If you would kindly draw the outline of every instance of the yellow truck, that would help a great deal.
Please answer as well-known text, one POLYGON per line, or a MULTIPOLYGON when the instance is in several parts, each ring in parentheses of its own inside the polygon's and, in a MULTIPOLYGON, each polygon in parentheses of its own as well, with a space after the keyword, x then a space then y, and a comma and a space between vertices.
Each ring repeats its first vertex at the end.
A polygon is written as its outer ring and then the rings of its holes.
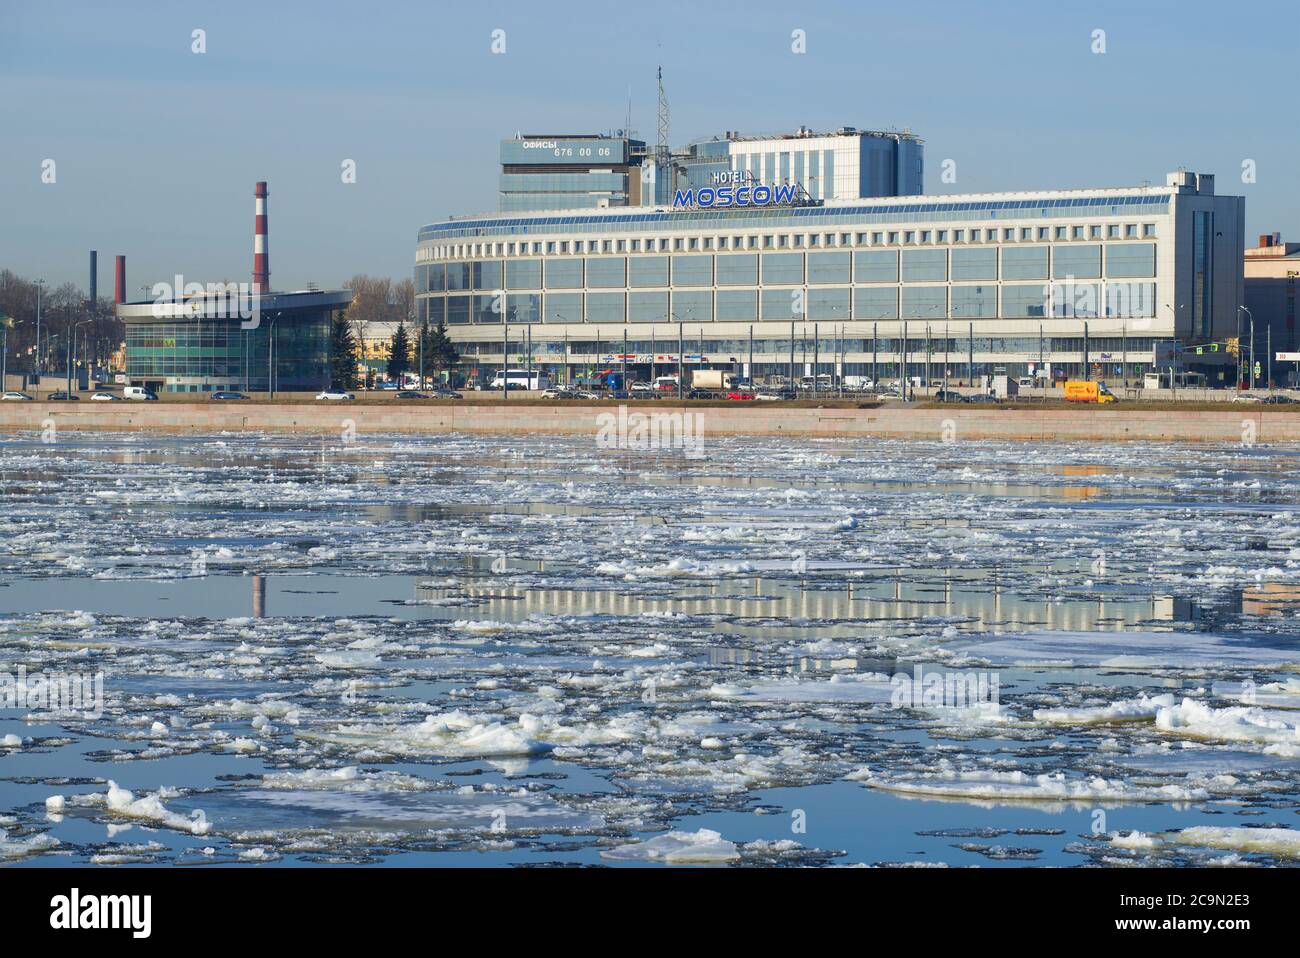
POLYGON ((1117 398, 1111 393, 1104 383, 1089 381, 1066 381, 1063 386, 1065 400, 1076 402, 1107 403, 1116 402, 1117 398))

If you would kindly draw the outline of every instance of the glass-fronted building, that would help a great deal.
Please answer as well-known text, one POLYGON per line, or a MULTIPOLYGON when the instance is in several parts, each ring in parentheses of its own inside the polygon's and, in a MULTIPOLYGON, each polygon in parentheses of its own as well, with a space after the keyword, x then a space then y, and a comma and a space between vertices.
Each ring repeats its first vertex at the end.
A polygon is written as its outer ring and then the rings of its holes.
POLYGON ((157 392, 266 391, 271 383, 276 391, 312 391, 330 385, 331 324, 336 313, 350 305, 352 294, 349 290, 265 293, 257 298, 204 294, 180 298, 175 302, 121 303, 116 310, 125 327, 127 383, 151 388, 157 392))
POLYGON ((499 210, 505 211, 636 206, 641 204, 641 165, 646 156, 646 143, 620 135, 521 135, 500 142, 499 210))
POLYGON ((626 364, 641 380, 678 363, 748 371, 755 379, 813 373, 892 377, 906 374, 963 378, 998 371, 1132 380, 1151 368, 1161 342, 1201 343, 1234 335, 1242 296, 1243 198, 1215 195, 1212 176, 1179 171, 1162 186, 809 202, 757 208, 576 210, 472 217, 429 224, 418 233, 415 274, 420 319, 446 323, 470 378, 529 362, 563 380, 626 364))

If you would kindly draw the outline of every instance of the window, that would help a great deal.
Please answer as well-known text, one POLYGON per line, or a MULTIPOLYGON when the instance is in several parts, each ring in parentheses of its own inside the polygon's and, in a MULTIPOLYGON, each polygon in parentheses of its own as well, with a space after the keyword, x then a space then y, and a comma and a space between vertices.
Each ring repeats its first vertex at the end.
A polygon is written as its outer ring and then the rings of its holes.
POLYGON ((462 291, 470 289, 470 264, 464 262, 447 264, 446 278, 448 291, 462 291))
POLYGON ((1106 276, 1127 278, 1134 277, 1155 277, 1155 243, 1125 243, 1108 246, 1106 250, 1106 276))
POLYGON ((850 252, 821 252, 809 254, 807 266, 807 281, 809 285, 847 284, 850 280, 850 252))
POLYGON ((997 249, 993 247, 988 248, 961 248, 953 250, 951 256, 951 277, 952 281, 967 280, 997 280, 997 249))
POLYGON ((807 299, 808 319, 816 321, 847 321, 849 317, 849 288, 817 288, 809 290, 807 299))
POLYGON ((506 271, 507 287, 511 289, 541 289, 542 265, 540 261, 512 261, 508 263, 506 271))
POLYGON ((623 323, 625 319, 625 294, 621 292, 595 292, 587 294, 586 300, 586 322, 591 323, 623 323))
POLYGON ((947 251, 942 249, 917 249, 902 251, 901 275, 904 282, 913 282, 942 281, 947 279, 947 251))
POLYGON ((674 320, 690 323, 712 321, 712 291, 683 291, 673 290, 671 308, 674 320))
POLYGON ((628 297, 628 322, 633 323, 644 323, 663 322, 669 320, 668 291, 660 292, 631 292, 628 297))
MULTIPOLYGON (((742 254, 722 255, 716 257, 716 283, 720 286, 755 286, 758 281, 758 254, 746 253, 742 254)), ((718 312, 721 313, 721 305, 718 312)))
POLYGON ((803 253, 768 253, 762 255, 762 282, 766 285, 781 285, 802 284, 804 280, 803 253))
POLYGON ((804 315, 799 309, 802 298, 802 291, 797 289, 764 289, 761 293, 761 319, 766 320, 782 320, 787 321, 804 319, 804 315))
POLYGON ((583 295, 579 293, 548 293, 544 297, 543 321, 549 323, 580 323, 583 318, 583 295))
POLYGON ((581 288, 583 284, 583 260, 579 259, 572 260, 546 260, 544 276, 546 288, 581 288))
POLYGON ((997 317, 997 287, 993 285, 962 285, 951 287, 952 317, 969 319, 997 317))
POLYGON ((1101 246, 1091 244, 1079 246, 1059 247, 1054 250, 1052 276, 1058 280, 1070 277, 1081 278, 1098 278, 1101 274, 1101 246))
POLYGON ((1001 316, 1011 318, 1043 318, 1046 314, 1047 293, 1043 284, 1032 284, 1028 285, 1004 285, 1001 291, 1002 297, 1001 316))
POLYGON ((898 297, 898 286, 887 286, 889 287, 859 288, 854 289, 854 320, 897 319, 899 314, 898 297))
MULTIPOLYGON (((758 298, 757 289, 727 289, 716 292, 716 312, 718 321, 728 321, 751 322, 758 318, 757 310, 758 298)), ((721 272, 721 263, 718 268, 721 272)))
POLYGON ((1052 316, 1059 317, 1093 318, 1101 315, 1101 288, 1099 284, 1070 282, 1063 284, 1054 284, 1052 291, 1052 316))
POLYGON ((589 258, 586 262, 588 288, 603 288, 622 287, 626 285, 626 260, 621 257, 611 257, 609 258, 589 258))
POLYGON ((540 322, 541 314, 541 295, 536 293, 525 293, 523 294, 507 294, 506 299, 506 307, 509 323, 535 323, 540 322))
POLYGON ((1032 246, 1003 249, 1002 254, 1002 279, 1007 280, 1036 279, 1048 279, 1048 246, 1032 246))
POLYGON ((870 251, 859 251, 854 254, 854 282, 859 283, 897 283, 899 278, 898 259, 898 252, 890 250, 870 251))
POLYGON ((672 285, 694 287, 711 286, 713 282, 713 257, 706 255, 696 255, 692 256, 672 256, 672 285))
POLYGON ((947 307, 947 286, 903 286, 902 291, 901 304, 902 318, 935 320, 945 318, 947 307))
POLYGON ((628 285, 632 287, 666 287, 668 283, 668 256, 643 256, 632 258, 629 262, 629 280, 628 285))
POLYGON ((1106 313, 1107 317, 1130 318, 1152 318, 1156 315, 1155 304, 1155 283, 1108 283, 1106 289, 1106 313))

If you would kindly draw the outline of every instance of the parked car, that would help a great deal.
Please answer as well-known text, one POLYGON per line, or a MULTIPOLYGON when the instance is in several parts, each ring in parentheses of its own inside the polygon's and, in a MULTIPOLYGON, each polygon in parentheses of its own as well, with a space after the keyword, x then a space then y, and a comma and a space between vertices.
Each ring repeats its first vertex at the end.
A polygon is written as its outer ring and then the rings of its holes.
POLYGON ((654 386, 650 383, 646 382, 633 382, 630 387, 630 393, 643 397, 653 397, 656 391, 654 386))
POLYGON ((950 389, 944 389, 940 388, 933 396, 934 399, 943 402, 966 402, 969 400, 964 395, 957 393, 950 389))
POLYGON ((729 400, 742 401, 751 401, 757 399, 757 394, 748 390, 736 390, 728 393, 726 398, 729 400))
POLYGON ((33 397, 21 391, 6 391, 0 397, 0 401, 33 401, 33 397))
POLYGON ((157 401, 159 397, 146 387, 134 386, 125 386, 123 392, 124 398, 129 400, 144 401, 157 401))
POLYGON ((91 401, 125 401, 119 396, 109 392, 101 391, 97 391, 91 395, 91 401))
POLYGON ((385 391, 401 390, 402 388, 401 384, 394 382, 383 382, 374 387, 378 390, 385 391))
POLYGON ((79 401, 80 397, 76 394, 70 394, 65 391, 58 391, 50 394, 47 398, 48 401, 79 401))
POLYGON ((235 400, 246 400, 250 397, 242 393, 235 391, 218 391, 210 394, 210 400, 216 401, 235 400))
POLYGON ((992 393, 982 393, 967 397, 967 402, 976 403, 995 403, 999 402, 998 398, 992 393))
POLYGON ((1252 393, 1242 392, 1233 397, 1233 402, 1252 403, 1258 403, 1264 401, 1263 397, 1252 393))
POLYGON ((329 388, 316 395, 315 399, 319 401, 351 401, 355 400, 355 396, 348 392, 331 388, 329 388))
POLYGON ((428 399, 433 398, 430 394, 414 390, 402 390, 397 393, 395 398, 400 399, 428 399))
POLYGON ((1297 400, 1289 396, 1281 394, 1273 394, 1261 400, 1264 404, 1295 404, 1297 400))
POLYGON ((461 393, 453 389, 443 386, 435 386, 431 391, 433 398, 452 399, 459 399, 463 398, 461 393))
POLYGON ((755 398, 762 401, 769 401, 792 400, 798 398, 798 393, 793 389, 785 388, 783 389, 773 389, 759 392, 755 398))

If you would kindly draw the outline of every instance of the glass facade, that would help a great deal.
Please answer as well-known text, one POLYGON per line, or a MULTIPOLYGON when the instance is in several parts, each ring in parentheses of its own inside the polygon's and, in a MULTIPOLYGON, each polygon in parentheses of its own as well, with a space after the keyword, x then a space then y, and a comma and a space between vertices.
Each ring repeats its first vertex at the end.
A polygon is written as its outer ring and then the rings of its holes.
POLYGON ((268 387, 268 370, 273 367, 277 391, 314 391, 329 385, 330 311, 298 315, 296 311, 292 316, 263 317, 256 328, 243 329, 239 319, 129 321, 125 322, 126 345, 126 372, 129 382, 152 384, 155 389, 178 392, 207 392, 227 390, 265 391, 268 387))
MULTIPOLYGON (((445 317, 449 325, 498 324, 507 310, 510 322, 613 323, 780 320, 842 321, 900 319, 1019 319, 1041 317, 1154 316, 1155 282, 1135 283, 1130 279, 1156 278, 1155 242, 1103 244, 1096 243, 964 246, 888 249, 585 256, 575 254, 447 263, 421 275, 421 308, 431 317, 445 317), (468 285, 472 297, 456 292, 468 285)), ((952 231, 951 241, 964 239, 963 231, 952 231)))

